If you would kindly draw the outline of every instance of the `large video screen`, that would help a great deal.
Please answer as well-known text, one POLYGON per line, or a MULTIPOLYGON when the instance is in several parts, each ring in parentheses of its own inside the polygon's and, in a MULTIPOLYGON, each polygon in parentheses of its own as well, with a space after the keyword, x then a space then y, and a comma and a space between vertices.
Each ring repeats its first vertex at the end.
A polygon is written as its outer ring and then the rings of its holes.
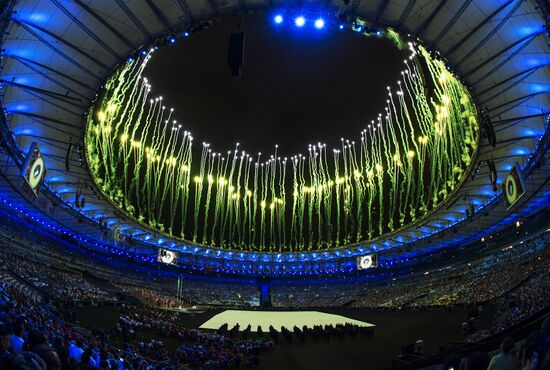
POLYGON ((37 196, 47 173, 47 169, 44 160, 37 143, 33 142, 30 147, 29 151, 25 159, 24 166, 23 164, 21 175, 25 180, 29 186, 31 191, 37 196))
POLYGON ((176 265, 177 261, 177 257, 178 257, 176 252, 165 249, 159 248, 158 250, 158 254, 157 261, 163 263, 167 264, 176 265))
POLYGON ((521 172, 517 164, 516 164, 509 173, 506 177, 502 183, 502 189, 505 196, 505 199, 508 205, 508 209, 512 208, 517 202, 525 193, 525 188, 522 177, 521 172))
POLYGON ((358 270, 362 270, 379 267, 378 266, 378 259, 376 254, 371 254, 369 255, 368 255, 357 257, 357 268, 358 270))

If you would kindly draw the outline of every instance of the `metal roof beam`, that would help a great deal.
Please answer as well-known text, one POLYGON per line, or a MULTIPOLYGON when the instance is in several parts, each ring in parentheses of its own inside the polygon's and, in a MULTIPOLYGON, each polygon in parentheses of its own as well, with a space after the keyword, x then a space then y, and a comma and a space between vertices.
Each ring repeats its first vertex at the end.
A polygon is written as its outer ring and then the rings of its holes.
POLYGON ((406 21, 412 10, 413 9, 416 2, 416 0, 409 0, 400 17, 398 21, 397 26, 398 28, 402 26, 406 21))
MULTIPOLYGON (((528 152, 524 154, 512 154, 497 156, 495 157, 491 156, 491 159, 496 160, 507 159, 521 157, 530 157, 532 153, 530 152, 528 152)), ((499 151, 498 147, 497 149, 493 149, 486 152, 483 154, 488 154, 499 151)), ((512 143, 508 143, 508 145, 514 144, 512 143)), ((503 172, 505 171, 500 171, 503 172)))
POLYGON ((420 27, 416 33, 417 36, 422 34, 437 16, 443 7, 444 7, 448 0, 440 0, 436 7, 434 9, 431 13, 425 20, 420 27))
POLYGON ((387 7, 389 3, 389 0, 382 0, 378 8, 375 18, 376 21, 378 21, 383 14, 387 7))
MULTIPOLYGON (((515 12, 520 6, 523 0, 517 0, 517 2, 514 6, 496 26, 492 28, 490 32, 478 43, 463 57, 461 58, 455 66, 457 69, 462 63, 468 59, 473 55, 478 52, 479 49, 491 38, 497 33, 500 29, 512 16, 515 12)), ((445 54, 448 56, 451 54, 447 53, 445 54)))
POLYGON ((481 64, 479 64, 463 75, 465 76, 469 76, 476 71, 480 69, 509 50, 523 43, 522 47, 524 47, 533 39, 542 33, 542 30, 523 37, 522 38, 507 46, 483 61, 481 64))
MULTIPOLYGON (((40 135, 26 134, 15 134, 13 135, 17 137, 22 136, 27 137, 31 137, 39 139, 46 141, 56 142, 57 143, 66 145, 70 143, 64 141, 49 137, 45 137, 40 135)), ((57 146, 58 148, 60 147, 58 146, 57 146)))
POLYGON ((51 0, 64 14, 76 24, 85 32, 91 37, 101 46, 112 55, 116 58, 120 60, 121 56, 98 36, 90 29, 86 26, 76 17, 70 12, 57 0, 51 0))
POLYGON ((459 9, 436 37, 431 43, 432 47, 437 44, 438 44, 441 39, 445 36, 454 25, 458 19, 462 16, 463 13, 470 4, 471 4, 472 0, 466 0, 459 9))
POLYGON ((146 0, 146 2, 149 7, 153 12, 156 18, 162 23, 165 28, 171 32, 173 31, 173 29, 168 21, 168 20, 157 5, 151 0, 146 0))
MULTIPOLYGON (((504 90, 502 90, 497 94, 500 94, 505 91, 514 86, 518 82, 522 81, 533 73, 537 71, 539 68, 548 66, 549 64, 541 64, 541 65, 533 67, 515 74, 495 84, 491 84, 490 86, 475 95, 480 96, 508 82, 513 80, 518 77, 525 75, 524 77, 508 87, 504 90)), ((493 97, 486 100, 491 100, 494 96, 493 97)), ((479 103, 482 105, 484 103, 479 103)))
MULTIPOLYGON (((26 205, 30 206, 30 209, 34 208, 45 216, 52 221, 52 223, 68 230, 74 233, 74 232, 64 224, 59 221, 59 219, 54 220, 51 215, 34 202, 25 202, 25 206, 26 205)), ((64 206, 59 204, 60 200, 59 198, 52 194, 48 187, 40 191, 54 203, 64 210, 68 210, 64 206), (49 194, 55 198, 53 200, 47 196, 49 194)), ((7 181, 9 185, 17 195, 18 195, 19 199, 26 199, 25 195, 21 193, 20 189, 12 183, 12 181, 0 170, 0 175, 7 181)))
POLYGON ((85 67, 56 47, 37 33, 30 27, 23 23, 18 22, 24 29, 30 33, 45 45, 61 56, 82 71, 99 80, 101 77, 96 74, 85 67))
MULTIPOLYGON (((87 97, 81 94, 75 90, 68 87, 60 82, 56 79, 49 76, 45 73, 37 68, 31 65, 29 65, 25 62, 21 62, 21 63, 30 69, 44 78, 57 85, 63 88, 68 92, 72 92, 77 95, 85 99, 87 99, 87 97)), ((19 61, 18 59, 14 58, 15 59, 19 61)))
MULTIPOLYGON (((20 115, 29 117, 32 121, 44 126, 48 128, 49 129, 57 131, 65 135, 70 136, 76 136, 74 131, 72 132, 67 131, 63 129, 52 125, 40 120, 41 119, 32 116, 28 116, 30 115, 23 112, 8 112, 8 113, 20 115)), ((79 128, 78 131, 82 131, 82 128, 79 128)), ((77 128, 75 127, 71 127, 75 129, 77 128)))
POLYGON ((52 37, 56 40, 65 45, 84 56, 90 60, 103 68, 108 70, 110 67, 105 64, 87 52, 85 52, 82 48, 75 45, 67 41, 65 38, 61 37, 46 29, 28 22, 17 20, 19 24, 24 24, 35 29, 40 31, 52 37))
POLYGON ((27 93, 57 108, 75 116, 81 118, 83 117, 83 113, 78 113, 73 111, 47 99, 40 95, 27 91, 27 93))
POLYGON ((189 18, 193 23, 195 20, 195 19, 191 9, 188 4, 185 0, 177 0, 178 3, 187 18, 189 18))
POLYGON ((494 127, 498 125, 504 124, 512 122, 518 122, 533 118, 544 117, 550 115, 550 111, 546 112, 537 114, 515 117, 507 119, 495 121, 491 121, 494 127))
MULTIPOLYGON (((82 126, 73 124, 49 117, 38 114, 28 112, 14 111, 9 111, 8 109, 7 113, 10 114, 16 115, 20 115, 36 119, 40 119, 59 124, 69 127, 76 129, 81 130, 84 128, 82 126)), ((42 123, 44 122, 36 121, 42 123)))
POLYGON ((26 91, 31 91, 43 95, 56 99, 60 100, 66 103, 80 108, 84 108, 84 106, 80 100, 80 99, 51 91, 13 82, 0 79, 0 84, 3 84, 22 89, 26 91))
POLYGON ((151 34, 149 31, 130 9, 128 7, 123 0, 115 0, 117 4, 124 12, 134 24, 148 39, 150 42, 153 39, 151 34))
POLYGON ((72 0, 76 3, 86 11, 110 31, 118 38, 122 41, 128 46, 131 51, 135 47, 131 41, 109 23, 105 19, 105 18, 101 16, 90 7, 86 4, 79 0, 72 0))
POLYGON ((7 55, 7 56, 16 60, 42 76, 64 88, 71 91, 76 94, 86 99, 89 98, 84 95, 80 93, 76 90, 72 89, 65 85, 59 82, 57 79, 49 77, 47 74, 32 66, 37 66, 54 73, 71 81, 83 87, 92 91, 96 91, 94 88, 84 83, 79 80, 59 71, 48 66, 32 60, 20 56, 12 55, 7 55))
MULTIPOLYGON (((526 41, 524 43, 505 59, 497 65, 492 68, 491 69, 491 70, 480 77, 473 83, 474 85, 484 80, 491 75, 497 71, 501 68, 516 56, 521 51, 534 40, 537 35, 534 35, 526 41)), ((482 64, 485 65, 485 63, 482 64)))
POLYGON ((463 43, 464 43, 469 39, 492 19, 497 15, 504 9, 517 0, 510 0, 503 4, 488 16, 453 46, 449 51, 445 53, 448 57, 461 47, 463 43))
POLYGON ((489 98, 478 104, 482 105, 485 105, 490 101, 499 97, 504 93, 509 90, 513 88, 518 84, 522 82, 534 73, 537 70, 531 70, 530 73, 526 74, 521 78, 508 86, 506 88, 502 89, 497 93, 493 95, 489 98))
MULTIPOLYGON (((525 135, 527 136, 518 136, 510 138, 503 140, 499 140, 496 146, 511 143, 515 143, 515 142, 524 140, 528 139, 532 139, 538 136, 529 135, 525 135)), ((496 148, 491 148, 490 152, 491 151, 494 151, 496 148)), ((485 154, 488 152, 485 152, 481 154, 485 154)))
MULTIPOLYGON (((498 115, 500 115, 504 113, 529 100, 538 95, 545 94, 550 94, 550 92, 546 92, 542 91, 544 92, 539 92, 533 93, 514 99, 501 104, 495 107, 491 107, 490 110, 491 112, 498 109, 506 106, 513 103, 517 103, 505 110, 498 113, 498 115)), ((497 115, 497 114, 490 116, 493 117, 497 115)))

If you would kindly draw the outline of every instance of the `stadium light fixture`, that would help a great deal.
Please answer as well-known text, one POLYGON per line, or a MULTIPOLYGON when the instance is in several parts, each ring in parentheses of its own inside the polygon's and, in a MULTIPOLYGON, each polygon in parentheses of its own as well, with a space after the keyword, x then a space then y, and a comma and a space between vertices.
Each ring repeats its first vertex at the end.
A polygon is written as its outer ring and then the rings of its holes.
POLYGON ((295 25, 298 27, 303 27, 305 25, 306 21, 304 17, 302 16, 298 16, 300 17, 295 18, 295 25))
POLYGON ((320 29, 324 28, 325 24, 325 23, 324 19, 320 18, 317 18, 319 19, 315 20, 315 28, 320 29))

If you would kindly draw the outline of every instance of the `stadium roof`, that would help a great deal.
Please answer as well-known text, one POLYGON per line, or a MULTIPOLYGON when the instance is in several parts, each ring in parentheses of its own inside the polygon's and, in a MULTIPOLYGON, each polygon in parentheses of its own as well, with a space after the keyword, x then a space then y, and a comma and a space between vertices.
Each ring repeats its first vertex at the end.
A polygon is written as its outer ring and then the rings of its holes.
MULTIPOLYGON (((102 84, 114 68, 143 47, 149 47, 159 38, 182 33, 200 24, 227 14, 291 8, 321 8, 334 15, 349 18, 360 17, 375 24, 390 26, 403 33, 418 37, 430 49, 441 53, 448 61, 453 70, 462 76, 480 107, 490 116, 498 140, 494 149, 485 139, 477 157, 484 162, 475 176, 469 177, 454 197, 428 217, 402 230, 362 245, 314 254, 265 256, 260 258, 285 260, 345 257, 370 251, 401 247, 414 242, 413 254, 438 248, 493 230, 534 210, 550 197, 550 185, 547 174, 548 160, 548 120, 550 109, 550 43, 548 33, 548 11, 543 1, 529 0, 352 0, 347 5, 339 1, 276 2, 259 0, 125 0, 103 1, 79 0, 7 0, 2 16, 1 104, 5 112, 3 119, 10 133, 9 150, 1 152, 2 166, 1 196, 24 207, 31 213, 53 218, 67 229, 99 239, 105 235, 97 220, 107 220, 110 227, 138 240, 204 255, 210 249, 199 246, 186 246, 132 221, 123 215, 95 189, 86 166, 80 164, 86 113, 102 84), (38 201, 22 195, 19 174, 23 156, 32 142, 39 142, 48 164, 47 187, 38 201), (527 192, 513 212, 507 211, 501 195, 493 193, 487 162, 490 158, 495 161, 499 184, 517 162, 526 177, 527 192), (77 190, 88 201, 80 210, 73 205, 77 190), (464 214, 471 203, 476 207, 475 222, 468 222, 464 214), (437 243, 419 241, 436 235, 437 243), (20 202, 21 196, 29 199, 27 203, 20 202)), ((221 251, 219 257, 237 258, 231 251, 221 251)), ((242 259, 259 259, 254 253, 245 253, 242 259)))

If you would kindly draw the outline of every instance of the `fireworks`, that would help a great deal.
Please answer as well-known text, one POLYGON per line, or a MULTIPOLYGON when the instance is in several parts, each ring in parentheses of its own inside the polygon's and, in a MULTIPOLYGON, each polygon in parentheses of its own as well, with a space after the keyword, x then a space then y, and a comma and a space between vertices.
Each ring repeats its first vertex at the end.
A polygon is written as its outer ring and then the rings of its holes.
POLYGON ((268 154, 249 154, 237 145, 231 150, 217 153, 207 142, 196 145, 190 132, 174 119, 174 110, 164 107, 162 97, 151 98, 151 85, 142 75, 150 55, 119 67, 107 82, 101 97, 88 116, 86 139, 88 164, 97 184, 111 201, 133 218, 159 231, 190 242, 214 247, 272 252, 327 249, 364 241, 397 229, 420 218, 442 203, 461 182, 477 148, 478 132, 475 107, 467 90, 446 68, 443 62, 432 58, 423 47, 410 45, 411 54, 394 91, 388 86, 385 110, 368 122, 355 140, 342 139, 339 148, 330 149, 323 143, 309 145, 306 153, 284 157, 276 145, 268 154))

